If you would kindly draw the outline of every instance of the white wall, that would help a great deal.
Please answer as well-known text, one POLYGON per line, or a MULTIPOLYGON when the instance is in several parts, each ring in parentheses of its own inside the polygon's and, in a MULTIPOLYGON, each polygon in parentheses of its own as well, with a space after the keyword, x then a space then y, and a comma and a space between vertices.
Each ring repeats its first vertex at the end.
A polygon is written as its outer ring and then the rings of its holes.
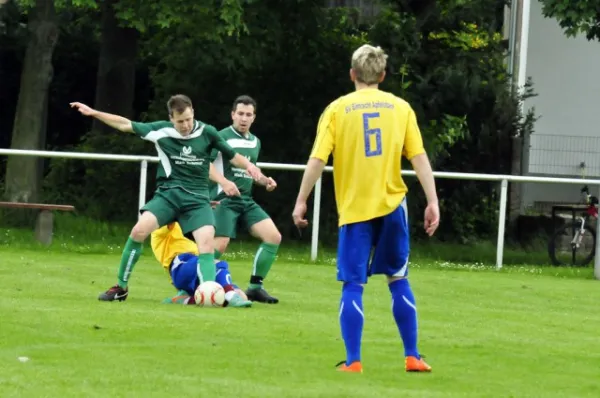
MULTIPOLYGON (((581 172, 580 163, 585 162, 586 166, 585 173, 588 178, 600 177, 600 42, 596 41, 589 42, 582 36, 571 38, 566 37, 556 20, 543 17, 541 3, 536 0, 532 0, 526 73, 533 81, 533 89, 539 95, 525 102, 525 110, 534 107, 538 117, 530 143, 530 147, 524 159, 526 173, 557 176, 579 176, 581 172)), ((523 205, 527 206, 535 201, 575 201, 579 199, 578 186, 558 186, 554 184, 524 184, 522 193, 523 205)))

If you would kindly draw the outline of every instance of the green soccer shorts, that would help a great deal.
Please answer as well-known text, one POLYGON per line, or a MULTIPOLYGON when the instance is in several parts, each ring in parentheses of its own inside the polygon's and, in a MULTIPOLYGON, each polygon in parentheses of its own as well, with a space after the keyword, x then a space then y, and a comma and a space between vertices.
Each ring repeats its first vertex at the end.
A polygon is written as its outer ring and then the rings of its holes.
POLYGON ((139 212, 149 211, 157 217, 159 226, 161 227, 177 220, 184 235, 192 232, 200 228, 208 225, 215 226, 215 220, 213 210, 210 205, 208 197, 192 194, 180 188, 175 187, 173 188, 158 188, 153 197, 139 212))
POLYGON ((221 200, 219 205, 214 210, 214 215, 216 223, 215 234, 216 237, 227 237, 232 239, 236 239, 236 228, 239 221, 248 231, 255 224, 271 217, 253 200, 246 198, 230 198, 228 197, 221 200))

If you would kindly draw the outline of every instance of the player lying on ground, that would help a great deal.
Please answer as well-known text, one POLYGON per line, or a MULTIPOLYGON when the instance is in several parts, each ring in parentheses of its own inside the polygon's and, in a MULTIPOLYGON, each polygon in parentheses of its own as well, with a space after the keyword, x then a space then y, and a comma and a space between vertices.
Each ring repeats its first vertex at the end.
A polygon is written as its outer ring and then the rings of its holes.
MULTIPOLYGON (((166 299, 164 303, 195 304, 194 293, 200 282, 197 273, 198 249, 194 242, 184 236, 178 223, 174 222, 160 228, 151 234, 151 247, 156 258, 169 273, 173 285, 178 291, 174 297, 166 299)), ((243 291, 234 284, 226 262, 218 262, 216 270, 216 282, 223 286, 225 293, 226 305, 233 307, 250 307, 252 302, 248 301, 243 291)))
MULTIPOLYGON (((140 210, 141 216, 133 228, 124 248, 118 270, 117 284, 98 296, 101 301, 125 300, 128 296, 128 285, 129 277, 140 256, 144 241, 156 229, 177 220, 180 224, 184 234, 191 233, 198 247, 198 276, 201 281, 214 281, 216 272, 214 261, 214 214, 209 202, 208 181, 210 162, 210 155, 215 148, 223 154, 224 158, 246 172, 257 180, 265 178, 257 167, 230 147, 218 134, 214 127, 194 119, 194 112, 191 100, 183 95, 175 95, 169 99, 167 105, 170 121, 162 121, 151 123, 143 123, 133 122, 123 117, 98 111, 78 102, 71 103, 81 114, 93 117, 120 131, 133 133, 155 144, 160 160, 157 172, 157 188, 152 199, 140 210)), ((230 194, 238 192, 235 187, 230 194)))
MULTIPOLYGON (((276 257, 281 241, 281 235, 273 221, 260 205, 255 202, 252 196, 252 191, 254 183, 265 187, 267 191, 272 191, 278 186, 272 178, 262 178, 255 181, 240 169, 229 163, 223 161, 223 154, 216 150, 212 154, 213 163, 224 179, 235 183, 242 195, 234 197, 227 194, 218 183, 211 190, 211 200, 220 202, 214 211, 216 224, 215 231, 215 258, 219 259, 226 250, 231 239, 235 239, 238 222, 255 237, 262 240, 254 257, 252 272, 246 294, 251 301, 274 304, 278 303, 278 299, 270 295, 263 287, 263 283, 269 272, 276 257)), ((233 148, 252 163, 257 164, 261 148, 261 140, 249 131, 256 117, 256 101, 248 96, 240 96, 234 100, 231 113, 232 125, 220 131, 219 135, 233 148)))
POLYGON ((409 159, 425 192, 428 203, 425 212, 424 227, 431 237, 439 224, 439 207, 432 170, 424 148, 414 112, 407 102, 391 94, 377 89, 385 76, 387 55, 378 47, 364 45, 354 52, 351 62, 350 77, 355 85, 355 91, 332 102, 324 111, 319 121, 317 134, 303 178, 293 213, 294 224, 299 227, 306 227, 309 223, 304 219, 307 209, 306 201, 332 153, 335 195, 339 218, 339 231, 337 255, 337 279, 343 283, 339 313, 341 332, 346 347, 346 360, 337 365, 341 371, 362 372, 361 355, 361 343, 364 320, 363 303, 363 288, 372 274, 386 274, 392 299, 392 312, 404 345, 405 371, 427 372, 432 368, 423 361, 417 347, 417 314, 414 296, 408 280, 409 236, 406 201, 407 188, 400 175, 402 154, 409 159))

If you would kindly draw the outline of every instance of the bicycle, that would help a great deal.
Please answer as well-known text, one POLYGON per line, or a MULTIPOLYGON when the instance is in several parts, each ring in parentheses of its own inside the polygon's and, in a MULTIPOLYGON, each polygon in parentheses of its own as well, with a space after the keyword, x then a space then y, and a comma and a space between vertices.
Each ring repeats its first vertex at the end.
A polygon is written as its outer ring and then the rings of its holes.
POLYGON ((595 255, 596 239, 596 230, 593 225, 593 220, 598 218, 598 210, 597 206, 599 202, 597 197, 593 196, 589 193, 589 189, 586 184, 581 190, 586 208, 582 211, 581 216, 577 217, 573 216, 573 219, 555 231, 549 242, 548 249, 549 255, 553 265, 558 266, 569 264, 575 266, 585 266, 591 262, 595 255), (577 258, 578 254, 583 254, 581 258, 577 258), (565 257, 570 257, 569 261, 564 260, 565 257))

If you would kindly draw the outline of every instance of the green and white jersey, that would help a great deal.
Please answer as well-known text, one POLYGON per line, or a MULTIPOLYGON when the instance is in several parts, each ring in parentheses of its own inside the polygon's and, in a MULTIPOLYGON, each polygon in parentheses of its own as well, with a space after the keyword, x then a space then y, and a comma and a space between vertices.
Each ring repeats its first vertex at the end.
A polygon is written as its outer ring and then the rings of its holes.
POLYGON ((149 123, 141 123, 133 122, 132 127, 135 134, 146 140, 154 143, 160 160, 157 172, 157 187, 166 188, 178 187, 190 193, 209 197, 208 186, 209 178, 210 156, 213 151, 217 150, 227 159, 233 158, 236 153, 219 135, 215 127, 198 121, 194 121, 194 128, 188 136, 183 136, 176 130, 171 122, 164 121, 149 123))
MULTIPOLYGON (((251 163, 256 164, 258 160, 261 147, 261 142, 256 136, 249 132, 245 136, 234 129, 232 125, 218 132, 221 138, 225 140, 228 145, 241 155, 247 158, 251 163)), ((248 175, 244 169, 237 168, 230 163, 222 152, 214 150, 211 157, 216 168, 227 179, 235 183, 241 194, 242 198, 251 198, 254 181, 252 177, 248 175)), ((213 199, 223 195, 221 186, 211 181, 210 197, 213 199)))

